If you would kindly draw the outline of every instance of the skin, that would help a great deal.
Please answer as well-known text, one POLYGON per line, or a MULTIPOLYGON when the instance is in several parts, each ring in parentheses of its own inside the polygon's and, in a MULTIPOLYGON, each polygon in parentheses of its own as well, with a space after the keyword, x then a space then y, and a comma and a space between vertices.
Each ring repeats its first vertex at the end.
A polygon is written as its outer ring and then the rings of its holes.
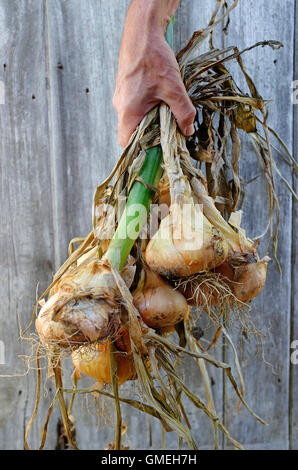
POLYGON ((183 84, 175 56, 165 39, 165 34, 167 27, 181 0, 132 0, 127 13, 119 56, 118 70, 115 93, 113 99, 113 104, 118 114, 118 140, 121 146, 126 146, 132 133, 148 111, 162 101, 166 102, 171 109, 183 134, 188 137, 194 133, 194 128, 193 124, 196 112, 187 93, 183 84))

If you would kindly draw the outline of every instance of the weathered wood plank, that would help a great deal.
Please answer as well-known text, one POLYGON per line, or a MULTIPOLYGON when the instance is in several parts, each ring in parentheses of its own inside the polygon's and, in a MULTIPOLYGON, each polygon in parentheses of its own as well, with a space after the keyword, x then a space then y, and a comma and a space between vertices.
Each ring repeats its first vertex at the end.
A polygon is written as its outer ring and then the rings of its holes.
MULTIPOLYGON (((22 374, 27 368, 18 355, 30 354, 30 350, 25 342, 18 341, 19 334, 18 315, 23 328, 27 325, 32 314, 37 283, 40 289, 44 289, 49 283, 53 269, 53 239, 52 198, 50 180, 51 175, 48 150, 49 144, 48 131, 44 39, 44 27, 42 2, 22 0, 2 0, 0 7, 0 79, 5 85, 5 104, 0 104, 0 154, 1 196, 0 255, 0 315, 1 327, 0 338, 5 344, 5 365, 0 365, 0 375, 22 374)), ((22 449, 25 427, 33 411, 35 394, 34 372, 32 370, 27 377, 0 378, 0 449, 22 449)), ((41 426, 34 426, 30 435, 29 444, 36 447, 40 439, 41 426)), ((56 436, 55 427, 50 427, 49 447, 54 448, 56 436)), ((51 400, 46 397, 40 410, 40 416, 44 417, 51 400)))
MULTIPOLYGON (((260 327, 268 332, 263 344, 265 361, 260 352, 257 357, 254 340, 249 343, 239 336, 234 336, 235 343, 239 348, 242 340, 243 346, 242 363, 246 386, 246 398, 253 409, 269 423, 269 427, 264 427, 253 419, 244 408, 236 418, 235 413, 236 402, 231 396, 231 388, 226 382, 225 389, 225 423, 235 437, 241 440, 246 448, 263 449, 287 449, 289 445, 289 420, 288 416, 289 400, 289 354, 291 275, 291 231, 292 209, 291 195, 276 176, 276 191, 280 201, 281 213, 278 255, 284 274, 280 277, 274 264, 269 266, 266 286, 261 294, 253 304, 252 317, 260 327)), ((240 49, 265 39, 275 39, 284 43, 285 48, 278 52, 267 49, 258 49, 244 56, 244 60, 248 73, 252 76, 259 91, 264 98, 274 100, 270 105, 270 115, 269 122, 291 148, 292 138, 292 112, 290 91, 293 66, 293 31, 294 1, 290 0, 285 1, 281 10, 279 3, 262 1, 256 3, 251 0, 243 0, 232 14, 230 32, 226 44, 236 44, 240 49)), ((244 226, 249 236, 258 236, 266 225, 267 210, 266 181, 262 178, 258 178, 247 186, 246 202, 244 208, 244 226)), ((261 173, 251 146, 248 142, 242 147, 246 157, 242 167, 247 181, 261 173)), ((291 172, 278 155, 273 155, 286 178, 291 179, 291 172)), ((226 360, 232 361, 232 352, 227 348, 225 355, 226 360)), ((261 255, 266 245, 263 240, 260 250, 261 255)))
MULTIPOLYGON (((298 229, 297 225, 298 217, 298 209, 297 204, 294 204, 293 209, 293 216, 292 234, 293 238, 292 261, 292 308, 291 315, 291 341, 298 341, 298 296, 297 289, 298 281, 297 264, 298 242, 298 229)), ((297 450, 298 448, 298 365, 292 362, 291 366, 290 397, 290 448, 297 450)), ((296 159, 298 154, 298 103, 293 103, 293 110, 294 118, 293 125, 293 153, 296 159)), ((298 80, 298 34, 297 30, 298 18, 298 4, 296 1, 295 30, 295 45, 294 68, 294 73, 293 80, 298 80)), ((298 188, 297 182, 294 180, 296 192, 297 192, 298 188)), ((290 353, 294 353, 293 348, 290 353)), ((297 344, 295 349, 297 352, 297 344)), ((293 359, 297 359, 296 355, 293 359)))
POLYGON ((56 203, 55 210, 55 232, 56 262, 58 266, 67 256, 67 243, 73 237, 86 235, 91 227, 91 210, 92 198, 95 187, 111 170, 120 153, 120 148, 117 143, 117 132, 116 113, 112 106, 112 100, 121 34, 126 8, 129 2, 96 2, 89 0, 82 3, 78 0, 64 2, 56 1, 46 2, 47 41, 49 84, 49 102, 51 133, 51 152, 53 171, 54 194, 56 203))
MULTIPOLYGON (((0 79, 5 82, 6 104, 0 106, 1 191, 0 264, 1 329, 0 340, 5 339, 6 365, 0 365, 0 374, 12 374, 23 369, 21 360, 16 362, 17 355, 25 352, 25 346, 17 342, 18 333, 17 312, 23 325, 28 322, 33 304, 36 284, 40 281, 40 290, 48 285, 52 273, 66 258, 68 241, 74 236, 87 234, 91 225, 91 205, 94 188, 108 173, 119 156, 120 148, 117 143, 117 119, 112 104, 119 46, 128 0, 122 2, 62 0, 2 0, 0 7, 0 79)), ((279 277, 273 264, 269 268, 267 286, 255 305, 252 315, 261 317, 259 325, 271 328, 264 345, 265 359, 278 370, 278 375, 272 375, 272 368, 254 356, 254 344, 244 344, 242 359, 247 388, 246 397, 254 409, 271 423, 265 429, 243 410, 235 417, 235 400, 229 386, 225 384, 225 421, 232 434, 249 448, 287 448, 290 433, 291 446, 298 449, 297 428, 298 416, 296 394, 298 383, 297 365, 292 367, 292 394, 290 424, 288 419, 289 397, 289 369, 291 253, 291 200, 285 187, 278 183, 277 188, 282 207, 279 254, 284 270, 283 278, 279 277)), ((286 0, 282 10, 278 6, 250 0, 241 0, 238 11, 233 12, 228 43, 245 47, 259 40, 271 38, 283 41, 288 48, 278 52, 261 50, 249 53, 244 59, 263 97, 277 100, 271 106, 270 122, 287 143, 291 144, 291 110, 290 97, 293 49, 292 45, 294 0, 286 0)), ((24 428, 33 410, 35 391, 34 372, 25 378, 0 379, 0 449, 22 449, 24 428)), ((113 404, 106 398, 103 412, 100 400, 99 419, 93 397, 76 399, 74 412, 77 422, 78 445, 84 449, 100 449, 113 439, 113 404)), ((136 448, 162 448, 160 425, 123 406, 124 419, 129 425, 124 444, 136 448)), ((188 39, 194 30, 206 25, 213 8, 209 3, 200 11, 197 1, 184 0, 177 14, 175 30, 176 50, 188 39)), ((247 186, 246 228, 249 235, 258 235, 264 227, 266 196, 265 182, 259 179, 247 186)), ((212 447, 211 427, 203 415, 189 406, 193 430, 201 448, 212 447)), ((52 382, 48 381, 42 391, 41 407, 30 437, 31 447, 38 447, 42 423, 53 394, 52 382)), ((194 362, 186 360, 183 365, 189 385, 204 397, 203 385, 194 362)), ((214 385, 216 406, 221 418, 223 413, 222 378, 221 372, 209 369, 214 385)), ((243 148, 249 157, 245 163, 247 180, 256 175, 255 158, 248 143, 243 148)), ((60 414, 56 408, 50 424, 47 447, 53 449, 57 438, 56 425, 60 414)), ((294 315, 297 297, 292 301, 292 338, 298 339, 297 320, 294 315)), ((177 439, 171 432, 166 435, 166 448, 177 448, 177 439)), ((294 291, 297 273, 292 265, 292 286, 294 291)), ((288 168, 281 164, 285 177, 292 178, 288 168)), ((121 393, 130 395, 131 387, 126 385, 121 393)), ((231 361, 231 351, 226 351, 223 356, 231 361)), ((295 130, 297 135, 297 106, 295 130)), ((86 380, 80 386, 91 382, 86 380)))

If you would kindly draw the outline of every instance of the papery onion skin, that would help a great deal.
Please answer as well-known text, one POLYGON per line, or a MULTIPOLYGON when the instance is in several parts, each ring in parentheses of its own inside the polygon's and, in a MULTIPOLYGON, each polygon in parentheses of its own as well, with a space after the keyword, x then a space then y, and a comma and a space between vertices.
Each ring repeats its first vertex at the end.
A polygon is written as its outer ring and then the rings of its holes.
POLYGON ((249 254, 248 261, 237 265, 233 264, 233 257, 222 265, 216 268, 215 271, 223 275, 233 294, 240 303, 247 304, 256 297, 257 297, 264 287, 265 286, 268 262, 269 262, 271 258, 265 257, 259 261, 253 254, 249 254))
MULTIPOLYGON (((87 265, 85 261, 75 268, 71 268, 53 287, 50 298, 41 309, 36 320, 36 328, 43 344, 57 343, 60 347, 68 347, 72 345, 100 340, 107 337, 118 320, 119 308, 117 298, 120 294, 111 270, 97 259, 92 259, 87 265)), ((126 266, 121 273, 126 284, 130 286, 134 276, 135 266, 126 266)))
POLYGON ((230 302, 238 301, 238 306, 243 306, 253 300, 262 290, 266 281, 267 266, 270 259, 266 257, 259 261, 254 254, 250 253, 243 254, 239 253, 231 257, 221 265, 216 268, 212 271, 220 276, 217 280, 221 285, 226 287, 221 292, 210 282, 206 282, 191 278, 188 282, 178 283, 177 288, 184 296, 189 306, 204 307, 206 306, 211 307, 218 305, 221 301, 230 302), (242 264, 237 264, 237 258, 243 257, 242 264))
POLYGON ((114 314, 114 321, 116 321, 116 315, 118 311, 118 307, 116 303, 111 300, 78 299, 67 302, 65 306, 58 311, 54 318, 52 318, 52 312, 51 304, 57 300, 58 292, 47 302, 40 312, 36 320, 36 328, 43 343, 56 343, 61 347, 66 347, 77 344, 102 339, 108 336, 111 328, 111 315, 114 314))
POLYGON ((159 197, 158 199, 159 205, 166 204, 169 208, 171 204, 170 187, 169 182, 161 181, 160 181, 158 189, 159 189, 159 197))
POLYGON ((268 263, 262 260, 255 263, 251 263, 245 266, 242 266, 235 268, 234 279, 233 292, 237 299, 243 303, 247 303, 257 297, 264 287, 266 280, 267 269, 268 263))
POLYGON ((146 273, 146 279, 143 288, 134 292, 133 297, 134 304, 138 310, 144 322, 149 326, 153 328, 158 329, 172 326, 178 323, 184 319, 188 312, 188 306, 186 301, 182 294, 173 288, 156 273, 150 272, 147 268, 146 273))
POLYGON ((146 249, 145 256, 146 262, 152 270, 168 278, 179 277, 187 277, 202 271, 207 271, 223 263, 228 255, 228 246, 221 233, 218 229, 214 227, 205 219, 203 229, 200 233, 194 233, 193 244, 194 249, 190 249, 192 240, 176 239, 172 239, 173 228, 170 216, 166 216, 161 222, 159 231, 151 238, 146 249), (160 233, 171 234, 166 238, 161 238, 160 233))

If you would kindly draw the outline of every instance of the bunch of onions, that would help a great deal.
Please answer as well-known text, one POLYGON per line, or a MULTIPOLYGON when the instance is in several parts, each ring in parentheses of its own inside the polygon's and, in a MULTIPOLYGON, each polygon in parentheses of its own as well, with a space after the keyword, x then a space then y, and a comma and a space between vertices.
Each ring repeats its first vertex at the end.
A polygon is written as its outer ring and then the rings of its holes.
MULTIPOLYGON (((215 226, 220 229, 224 236, 229 248, 229 255, 226 261, 221 265, 215 268, 215 272, 221 274, 230 288, 233 294, 240 302, 245 304, 249 302, 259 294, 263 288, 266 282, 267 266, 270 258, 266 256, 261 260, 256 251, 256 245, 247 238, 239 223, 237 233, 224 219, 216 207, 214 201, 208 194, 204 186, 196 179, 192 179, 192 186, 196 197, 200 204, 202 204, 204 213, 210 222, 215 226)), ((216 302, 216 295, 213 300, 216 302)))
POLYGON ((151 271, 148 267, 144 266, 138 286, 133 295, 134 304, 138 310, 143 321, 150 327, 157 329, 162 329, 171 327, 183 320, 187 316, 189 307, 183 295, 179 291, 172 289, 174 288, 159 275, 151 271))
POLYGON ((223 263, 228 256, 228 246, 220 230, 209 222, 198 205, 194 204, 190 186, 180 166, 180 156, 176 133, 169 129, 176 129, 174 124, 169 127, 169 123, 174 119, 166 105, 161 105, 160 115, 161 125, 161 142, 163 150, 164 163, 170 187, 171 202, 169 215, 162 220, 158 230, 151 239, 146 249, 145 259, 150 269, 166 277, 186 277, 199 272, 209 270, 223 263))
MULTIPOLYGON (((79 378, 81 373, 95 379, 99 385, 111 384, 110 356, 109 343, 110 340, 106 340, 91 346, 87 345, 82 346, 72 353, 72 357, 74 368, 79 378)), ((136 373, 129 335, 126 329, 122 327, 114 339, 115 349, 114 353, 117 365, 117 371, 118 385, 121 385, 127 381, 136 379, 136 373)))
MULTIPOLYGON (((36 327, 42 342, 46 344, 57 344, 61 347, 67 347, 71 345, 100 340, 107 337, 114 325, 118 320, 119 307, 118 298, 120 294, 113 275, 109 266, 104 264, 97 258, 86 259, 75 267, 68 270, 53 287, 49 300, 43 306, 36 320, 36 327)), ((135 275, 135 266, 129 264, 120 273, 129 288, 135 275)))

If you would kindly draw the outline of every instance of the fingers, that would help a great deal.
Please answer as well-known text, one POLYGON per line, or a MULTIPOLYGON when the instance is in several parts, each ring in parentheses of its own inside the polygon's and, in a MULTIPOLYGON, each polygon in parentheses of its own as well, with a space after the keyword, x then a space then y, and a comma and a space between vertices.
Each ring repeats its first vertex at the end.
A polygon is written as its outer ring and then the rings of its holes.
POLYGON ((191 101, 187 93, 179 72, 174 69, 171 77, 167 77, 163 86, 162 97, 163 101, 167 103, 175 117, 178 125, 182 133, 186 136, 191 136, 195 131, 194 125, 194 121, 196 114, 196 110, 191 101))
POLYGON ((173 65, 164 68, 161 74, 151 77, 151 85, 147 89, 142 78, 135 77, 134 82, 122 82, 122 86, 117 88, 113 100, 113 104, 118 114, 118 139, 119 143, 123 148, 127 145, 132 134, 147 112, 148 112, 161 101, 167 103, 175 117, 178 125, 182 133, 186 136, 192 135, 195 131, 194 126, 194 122, 196 111, 187 93, 178 68, 173 65))

